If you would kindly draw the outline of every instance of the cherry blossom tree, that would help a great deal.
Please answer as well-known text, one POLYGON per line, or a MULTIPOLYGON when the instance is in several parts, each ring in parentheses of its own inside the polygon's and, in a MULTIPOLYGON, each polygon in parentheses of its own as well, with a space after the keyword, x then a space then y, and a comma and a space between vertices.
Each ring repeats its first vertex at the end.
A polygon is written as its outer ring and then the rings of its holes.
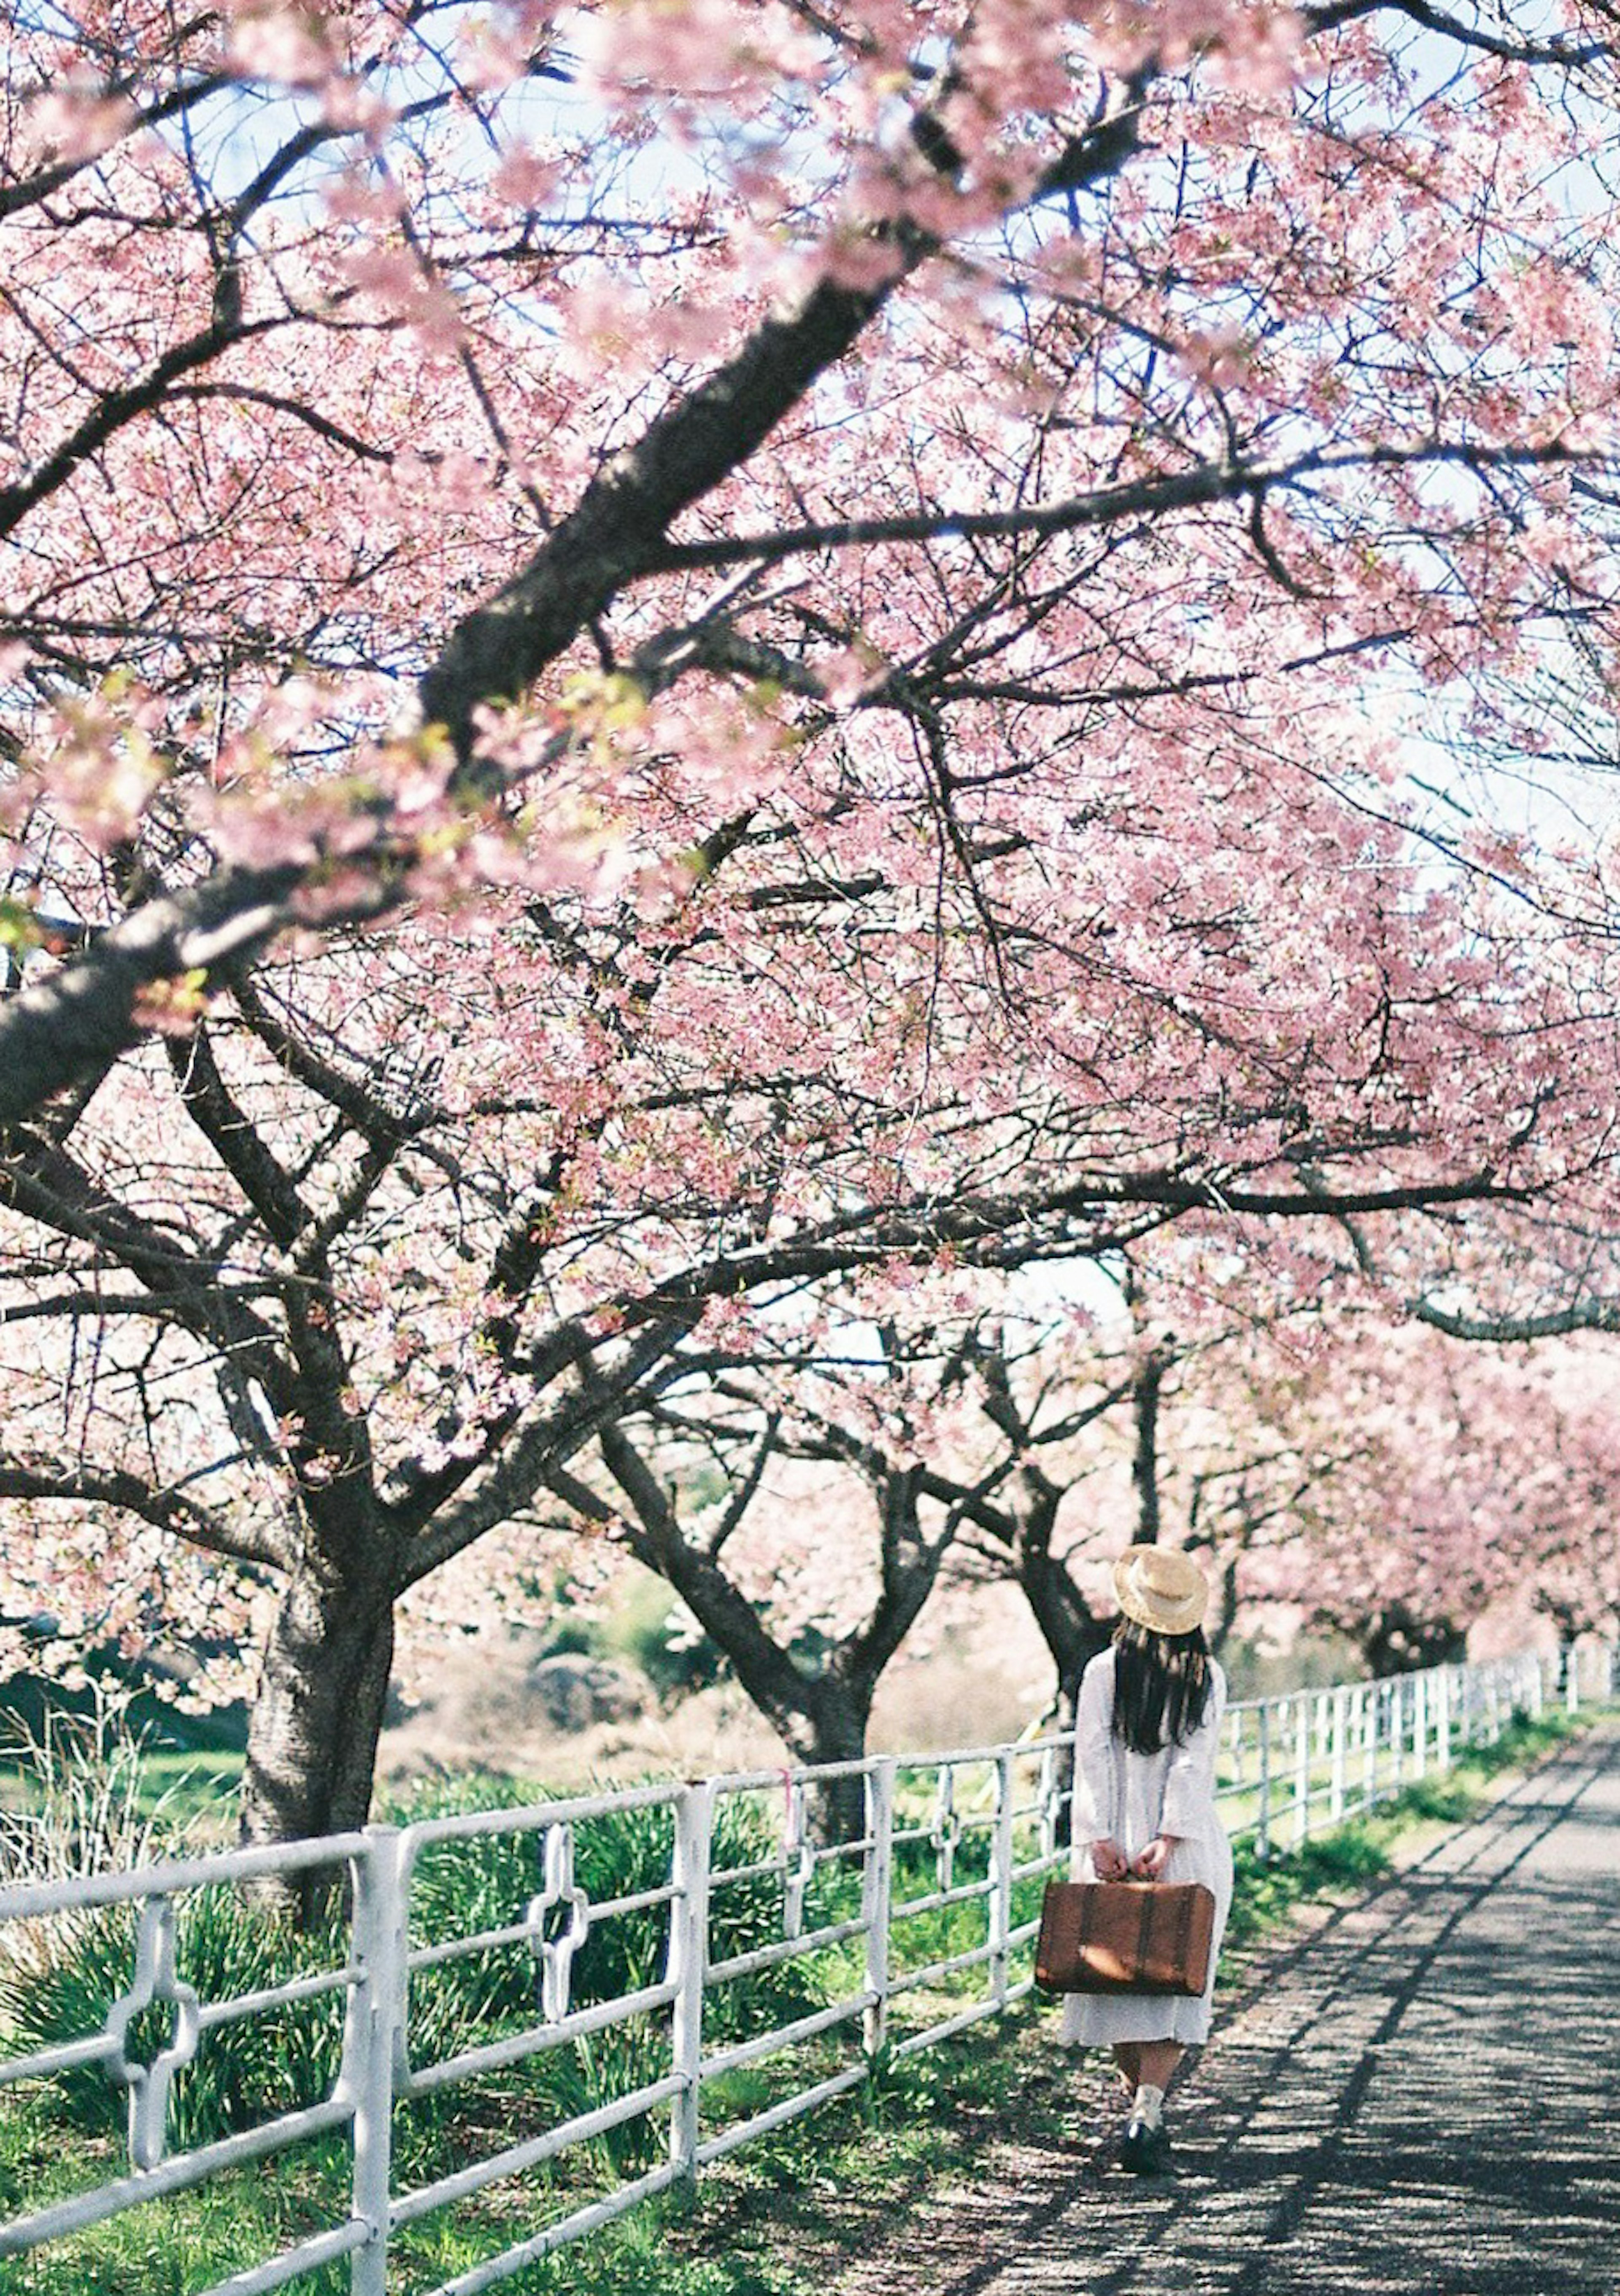
MULTIPOLYGON (((872 1397, 802 1365, 782 1400, 779 1374, 760 1382, 746 1365, 717 1367, 690 1401, 678 1391, 652 1407, 640 1425, 629 1414, 602 1427, 596 1439, 606 1493, 566 1473, 553 1480, 585 1520, 615 1524, 629 1553, 664 1578, 728 1660, 741 1686, 802 1763, 843 1764, 864 1756, 874 1693, 931 1595, 960 1524, 960 1508, 935 1505, 908 1436, 907 1416, 892 1360, 881 1358, 874 1376, 890 1407, 876 1414, 872 1397), (822 1470, 808 1482, 794 1468, 813 1461, 822 1470)), ((865 1785, 857 1775, 821 1789, 812 1816, 827 1838, 851 1839, 863 1824, 865 1785)))
POLYGON ((1167 1480, 1175 1530, 1196 1521, 1226 1557, 1236 1599, 1289 1604, 1308 1628, 1329 1628, 1356 1645, 1370 1674, 1398 1672, 1462 1655, 1469 1629, 1497 1603, 1573 1623, 1567 1632, 1600 1629, 1612 1618, 1615 1595, 1612 1446, 1599 1403, 1607 1366, 1594 1342, 1493 1347, 1450 1340, 1408 1318, 1392 1319, 1375 1295, 1323 1299, 1317 1311, 1233 1332, 1226 1344, 1188 1352, 1178 1366, 1173 1410, 1174 1464, 1167 1480))
MULTIPOLYGON (((960 1550, 997 1544, 995 1575, 1021 1576, 1033 1600, 1047 1584, 1037 1553, 1052 1527, 1039 1501, 1048 1490, 1025 1429, 1009 1427, 1003 1403, 1012 1354, 1032 1362, 1048 1333, 1011 1341, 1006 1328, 964 1307, 955 1281, 907 1285, 903 1325, 892 1284, 879 1292, 878 1322, 859 1317, 846 1292, 841 1322, 830 1315, 807 1350, 802 1334, 784 1332, 753 1356, 708 1357, 696 1380, 679 1373, 659 1398, 602 1428, 594 1439, 598 1469, 589 1480, 565 1470, 552 1486, 666 1581, 726 1656, 744 1692, 803 1763, 842 1763, 863 1757, 876 1687, 944 1577, 958 1596, 975 1583, 960 1550)), ((1124 1389, 1073 1398, 1062 1418, 1047 1414, 1037 1442, 1059 1443, 1104 1413, 1124 1389)), ((845 1835, 860 1825, 864 1791, 858 1777, 823 1794, 818 1815, 827 1831, 845 1835)), ((1048 1559, 1048 1572, 1075 1610, 1077 1589, 1048 1559)), ((1105 1638, 1093 1627, 1088 1655, 1105 1638)))
POLYGON ((1163 11, 796 9, 777 1, 598 11, 366 0, 320 12, 251 0, 191 20, 127 0, 76 12, 12 11, 4 206, 15 439, 0 525, 18 562, 10 675, 27 932, 40 835, 33 804, 103 847, 199 777, 234 804, 182 808, 192 853, 98 905, 95 943, 4 1013, 6 1116, 105 1062, 150 1014, 147 990, 246 963, 290 920, 374 914, 434 880, 469 798, 539 788, 547 827, 528 866, 568 874, 554 786, 572 729, 522 704, 557 665, 663 677, 706 668, 881 702, 911 722, 943 801, 942 746, 1019 758, 1119 695, 1112 742, 1189 754, 1231 751, 1235 722, 1269 750, 1278 731, 1278 687, 1388 648, 1440 683, 1511 657, 1539 615, 1600 603, 1579 476, 1603 464, 1615 370, 1601 145, 1611 56, 1601 8, 1529 34, 1489 11, 1220 0, 1163 11), (415 677, 432 737, 402 738, 385 689, 415 677), (832 560, 847 577, 830 611, 802 571, 832 560), (1258 655, 1248 600, 1259 585, 1273 625, 1258 655), (701 584, 720 569, 734 582, 724 612, 701 584))
POLYGON ((1607 1183, 1575 1182, 1532 1205, 1474 1209, 1468 1218, 1407 1229, 1348 1219, 1342 1224, 1360 1276, 1386 1309, 1415 1325, 1402 1343, 1412 1361, 1429 1367, 1398 1422, 1410 1440, 1395 1444, 1384 1472, 1409 1522, 1426 1513, 1441 1526, 1429 1563, 1406 1562, 1414 1591, 1395 1597, 1402 1632, 1424 1641, 1428 1619, 1451 1643, 1487 1599, 1507 1594, 1553 1620, 1566 1646, 1584 1632, 1614 1635, 1616 1618, 1616 1518, 1608 1398, 1614 1334, 1620 1329, 1620 1210, 1607 1183), (1415 1497, 1410 1482, 1427 1476, 1437 1488, 1415 1497), (1434 1423, 1417 1436, 1425 1412, 1434 1423))
MULTIPOLYGON (((1117 1616, 1106 1566, 1124 1546, 1168 1535, 1207 1555, 1222 1584, 1209 1625, 1217 1647, 1229 1625, 1238 1558, 1280 1504, 1271 1483, 1284 1441, 1246 1396, 1243 1420, 1212 1431, 1211 1382, 1190 1377, 1185 1414, 1174 1375, 1196 1357, 1253 1338, 1256 1311, 1179 1342, 1145 1316, 1013 1313, 984 1308, 979 1286, 941 1278, 879 1286, 862 1316, 859 1290, 830 1302, 808 1343, 801 1328, 758 1330, 754 1354, 703 1355, 698 1374, 677 1366, 664 1392, 597 1432, 593 1464, 551 1479, 577 1512, 665 1579, 729 1660, 743 1689, 802 1761, 831 1764, 861 1757, 879 1677, 929 1608, 934 1631, 976 1603, 988 1582, 1018 1587, 1053 1659, 1057 1726, 1072 1725, 1083 1668, 1107 1643, 1117 1616), (1184 1521, 1163 1521, 1158 1429, 1167 1400, 1177 1447, 1183 1414, 1196 1438, 1169 1481, 1191 1494, 1184 1521), (1249 1482, 1264 1486, 1271 1505, 1257 1505, 1249 1482)), ((859 1826, 862 1808, 858 1780, 822 1813, 835 1832, 859 1826)), ((1121 1301, 1142 1306, 1142 1277, 1125 1264, 1121 1301)))
POLYGON ((231 4, 183 22, 140 0, 10 12, 0 230, 6 406, 0 512, 10 633, 0 662, 11 973, 0 1018, 9 1414, 0 1490, 19 1513, 4 1605, 138 1642, 165 1616, 261 1617, 267 1640, 245 1808, 251 1834, 317 1831, 363 1817, 398 1610, 505 1542, 516 1574, 534 1495, 689 1360, 850 1268, 1002 1267, 1117 1250, 1183 1217, 1349 1218, 1526 1196, 1607 1163, 1615 1069, 1605 944, 1524 933, 1518 883, 1488 822, 1443 854, 1423 840, 1399 735, 1478 676, 1513 677, 1550 627, 1601 623, 1616 306, 1602 145, 1612 56, 1601 11, 1531 34, 1474 11, 1209 0, 1164 11, 639 5, 231 4))
MULTIPOLYGON (((1589 1341, 1537 1348, 1532 1394, 1536 1406, 1529 1428, 1521 1434, 1519 1456, 1526 1473, 1518 1492, 1518 1548, 1525 1566, 1522 1590, 1529 1607, 1551 1620, 1565 1647, 1584 1633, 1620 1641, 1620 1471, 1612 1406, 1612 1349, 1589 1341)), ((1525 1428, 1516 1408, 1513 1424, 1525 1428)))

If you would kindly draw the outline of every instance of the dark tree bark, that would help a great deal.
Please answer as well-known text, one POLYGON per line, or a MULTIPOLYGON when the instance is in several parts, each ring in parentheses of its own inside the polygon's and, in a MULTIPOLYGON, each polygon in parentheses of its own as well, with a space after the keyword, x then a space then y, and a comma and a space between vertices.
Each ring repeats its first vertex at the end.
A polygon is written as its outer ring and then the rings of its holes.
POLYGON ((1373 1677, 1420 1670, 1460 1660, 1466 1653, 1467 1632, 1449 1618, 1426 1618, 1398 1600, 1373 1611, 1349 1629, 1373 1677))
POLYGON ((1053 1661, 1056 1676, 1055 1729, 1063 1741, 1055 1784, 1059 1797, 1057 1838, 1065 1843, 1070 1839, 1073 1779, 1073 1740, 1081 1683, 1087 1665, 1109 1644, 1113 1623, 1095 1616, 1065 1563, 1052 1553, 1052 1545, 1063 1489, 1035 1467, 1026 1466, 1019 1478, 1026 1500, 1011 1520, 1011 1552, 1015 1576, 1053 1661))
POLYGON ((1156 1350, 1143 1366, 1137 1379, 1134 1397, 1135 1438, 1132 1463, 1132 1479, 1138 1504, 1137 1544, 1156 1545, 1161 1527, 1158 1465, 1158 1420, 1164 1382, 1173 1357, 1156 1350))
MULTIPOLYGON (((604 1426, 597 1439, 603 1462, 631 1509, 626 1534, 629 1552, 671 1587, 728 1659, 746 1694, 800 1762, 808 1767, 858 1761, 865 1757, 873 1701, 884 1669, 899 1650, 936 1581, 956 1526, 951 1519, 931 1538, 919 1520, 925 1478, 917 1466, 897 1466, 866 1447, 864 1472, 878 1505, 881 1547, 880 1592, 863 1627, 834 1646, 819 1666, 809 1665, 776 1635, 759 1609, 739 1589, 722 1564, 723 1546, 741 1521, 777 1433, 769 1421, 746 1467, 740 1471, 733 1506, 706 1547, 696 1543, 681 1521, 679 1507, 622 1425, 604 1426)), ((865 1785, 858 1775, 824 1783, 811 1798, 811 1831, 823 1841, 858 1840, 865 1826, 865 1785)), ((554 1479, 554 1487, 582 1513, 600 1518, 607 1512, 599 1496, 572 1477, 554 1479)))
MULTIPOLYGON (((240 1808, 240 1837, 245 1844, 276 1843, 348 1832, 367 1823, 392 1660, 394 1588, 383 1578, 364 1584, 307 1570, 295 1574, 286 1586, 267 1646, 252 1714, 240 1808)), ((302 1875, 288 1895, 300 1920, 309 1921, 330 1894, 334 1876, 324 1871, 302 1875)))

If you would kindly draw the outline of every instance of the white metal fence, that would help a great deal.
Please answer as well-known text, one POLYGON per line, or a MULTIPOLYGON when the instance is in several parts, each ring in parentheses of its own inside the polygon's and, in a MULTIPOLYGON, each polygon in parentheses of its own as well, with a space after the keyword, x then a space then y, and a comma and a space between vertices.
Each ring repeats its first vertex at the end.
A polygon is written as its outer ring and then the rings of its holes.
MULTIPOLYGON (((0 2107, 61 2116, 62 2143, 44 2147, 44 2192, 0 2228, 0 2255, 79 2258, 78 2285, 97 2287, 96 2227, 268 2162, 298 2183, 305 2225, 209 2284, 210 2296, 251 2296, 289 2284, 369 2296, 409 2287, 472 2296, 778 2126, 1025 1995, 1040 1886, 1067 1858, 1060 1740, 922 1757, 884 1757, 818 1771, 766 1771, 379 1826, 317 1842, 181 1859, 129 1874, 0 1890, 0 2004, 12 2003, 12 2030, 0 2020, 0 2107), (77 1955, 106 1970, 109 1997, 78 2030, 23 2035, 16 2007, 77 1955), (343 1882, 346 1913, 313 1941, 298 1939, 252 1907, 250 1885, 322 1871, 343 1882), (472 2211, 487 2238, 477 2261, 437 2277, 419 2227, 472 2211), (853 1775, 864 1781, 865 1831, 852 1842, 816 1841, 817 1795, 853 1775), (122 2162, 108 2174, 108 2137, 86 2135, 108 2087, 127 2092, 122 2162), (259 2084, 233 2071, 257 2027, 259 2084)), ((1558 1693, 1573 1703, 1616 1691, 1613 1652, 1582 1676, 1529 1658, 1303 1692, 1234 1706, 1226 1718, 1222 1792, 1229 1828, 1267 1854, 1368 1808, 1558 1693)))

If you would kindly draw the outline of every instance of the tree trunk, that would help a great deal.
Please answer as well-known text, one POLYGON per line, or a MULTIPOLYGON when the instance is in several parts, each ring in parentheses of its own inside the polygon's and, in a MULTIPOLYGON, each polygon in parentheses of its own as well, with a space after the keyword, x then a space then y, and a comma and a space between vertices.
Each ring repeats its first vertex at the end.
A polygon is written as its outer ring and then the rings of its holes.
MULTIPOLYGON (((823 1676, 804 1685, 794 1710, 780 1710, 771 1716, 773 1724, 799 1764, 807 1767, 865 1759, 873 1686, 840 1683, 835 1677, 823 1676)), ((859 1841, 866 1830, 867 1806, 865 1776, 855 1774, 818 1784, 807 1799, 807 1827, 811 1840, 822 1847, 859 1841)))
POLYGON ((1055 1784, 1058 1794, 1057 1839, 1061 1843, 1070 1840, 1073 1810, 1073 1736, 1081 1681, 1087 1665, 1111 1641, 1111 1627, 1094 1617, 1066 1567, 1049 1552, 1059 1494, 1053 1490, 1048 1500, 1032 1508, 1017 1553, 1017 1579, 1056 1667, 1057 1685, 1057 1728, 1062 1739, 1055 1784))
MULTIPOLYGON (((267 1643, 251 1720, 241 1802, 240 1837, 247 1846, 307 1839, 358 1828, 367 1821, 393 1651, 392 1590, 374 1582, 361 1586, 306 1569, 291 1577, 267 1643)), ((334 1876, 321 1871, 273 1894, 307 1923, 330 1897, 334 1876)))
POLYGON ((1448 1619, 1425 1619, 1397 1600, 1369 1616, 1354 1636, 1371 1675, 1376 1677, 1425 1669, 1436 1665, 1451 1662, 1466 1654, 1466 1633, 1448 1619))
POLYGON ((1156 1545, 1161 1526, 1158 1472, 1158 1423, 1163 1383, 1172 1358, 1156 1352, 1149 1357, 1139 1375, 1135 1396, 1136 1438, 1132 1466, 1132 1478, 1138 1503, 1137 1544, 1156 1545))
MULTIPOLYGON (((943 1542, 931 1547, 920 1538, 917 1518, 920 1476, 914 1467, 880 1477, 878 1489, 883 1528, 883 1588, 872 1616, 861 1631, 841 1644, 820 1672, 810 1673, 774 1636, 765 1619, 728 1575, 712 1551, 705 1553, 687 1540, 671 1496, 665 1491, 622 1428, 609 1423, 596 1436, 602 1456, 635 1512, 626 1539, 631 1552, 672 1587, 728 1660, 743 1689, 800 1764, 810 1766, 862 1759, 876 1683, 925 1598, 938 1571, 943 1542)), ((866 1828, 865 1781, 858 1775, 818 1786, 810 1799, 810 1823, 813 1837, 823 1844, 859 1840, 866 1828)))

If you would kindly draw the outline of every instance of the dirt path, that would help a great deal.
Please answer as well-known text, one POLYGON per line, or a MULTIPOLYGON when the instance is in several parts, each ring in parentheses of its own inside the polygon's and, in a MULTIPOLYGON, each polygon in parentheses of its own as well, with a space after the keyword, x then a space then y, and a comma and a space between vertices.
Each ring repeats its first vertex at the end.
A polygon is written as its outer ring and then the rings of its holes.
POLYGON ((1218 2027, 1211 2046, 1173 2094, 1170 2111, 1182 2174, 1169 2185, 1131 2179, 1112 2165, 1116 2116, 1093 2076, 1080 2084, 1073 2136, 1055 2146, 1009 2142, 996 2148, 972 2184, 938 2196, 835 2281, 842 2296, 1620 2296, 1620 1726, 1612 1722, 1567 1746, 1367 1902, 1331 1920, 1218 2027))

